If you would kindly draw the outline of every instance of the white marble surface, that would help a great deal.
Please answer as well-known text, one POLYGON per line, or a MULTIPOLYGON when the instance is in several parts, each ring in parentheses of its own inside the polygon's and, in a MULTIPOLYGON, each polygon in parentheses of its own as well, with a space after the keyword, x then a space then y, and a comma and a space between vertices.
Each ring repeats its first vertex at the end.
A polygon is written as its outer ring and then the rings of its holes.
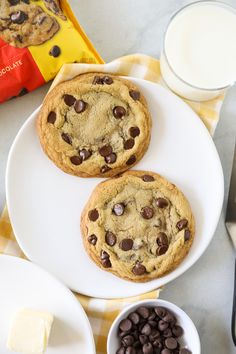
MULTIPOLYGON (((234 354, 236 350, 231 341, 230 328, 231 307, 233 284, 234 253, 224 228, 225 200, 221 218, 214 238, 206 252, 197 263, 186 273, 166 287, 160 296, 166 299, 172 301, 183 308, 191 317, 198 328, 201 339, 203 354, 234 354)), ((138 52, 158 57, 160 53, 162 38, 165 27, 171 15, 175 10, 192 1, 170 0, 79 0, 70 0, 74 10, 84 28, 105 60, 108 61, 123 55, 138 52)), ((41 102, 49 86, 45 85, 32 93, 16 100, 5 103, 0 106, 0 208, 5 204, 4 178, 7 155, 11 144, 19 128, 29 115, 41 102)), ((227 194, 236 132, 236 86, 229 91, 221 113, 221 119, 214 138, 224 169, 226 198, 227 194)), ((236 0, 226 1, 236 7, 236 0)))

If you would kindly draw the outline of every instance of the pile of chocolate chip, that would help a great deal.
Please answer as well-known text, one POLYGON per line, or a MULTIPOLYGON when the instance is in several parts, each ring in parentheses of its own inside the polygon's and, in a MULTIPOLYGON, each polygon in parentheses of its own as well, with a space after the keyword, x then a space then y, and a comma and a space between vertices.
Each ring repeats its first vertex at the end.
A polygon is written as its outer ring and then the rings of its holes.
POLYGON ((177 323, 176 317, 168 309, 161 307, 150 307, 140 306, 136 311, 129 314, 128 317, 122 320, 119 325, 119 330, 118 334, 120 342, 120 347, 116 352, 116 354, 191 354, 191 351, 186 348, 181 348, 179 340, 183 335, 184 331, 177 323))

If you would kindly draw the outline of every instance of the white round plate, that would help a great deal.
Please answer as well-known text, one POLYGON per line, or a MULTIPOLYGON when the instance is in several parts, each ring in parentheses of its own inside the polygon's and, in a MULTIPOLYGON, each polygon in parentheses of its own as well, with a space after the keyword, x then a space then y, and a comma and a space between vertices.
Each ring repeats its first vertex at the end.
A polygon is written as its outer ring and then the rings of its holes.
POLYGON ((81 305, 72 293, 67 288, 45 271, 31 262, 10 256, 0 255, 0 309, 1 319, 0 354, 10 354, 6 348, 6 344, 8 333, 12 319, 17 311, 22 308, 28 308, 52 313, 54 316, 54 321, 48 345, 47 354, 73 354, 78 353, 95 354, 95 349, 92 331, 87 317, 81 305))
POLYGON ((64 282, 67 286, 76 291, 90 296, 106 298, 115 298, 132 296, 149 291, 167 283, 181 274, 197 261, 204 251, 212 238, 219 218, 223 199, 223 176, 221 164, 215 147, 211 137, 199 117, 179 98, 159 85, 142 80, 132 78, 131 81, 138 85, 147 99, 153 122, 152 135, 150 146, 142 161, 136 165, 135 169, 151 170, 160 173, 178 186, 185 194, 189 200, 196 220, 196 233, 194 242, 190 252, 178 268, 162 278, 144 283, 134 283, 123 280, 97 267, 90 259, 84 249, 80 232, 80 214, 93 189, 102 179, 84 179, 66 174, 54 165, 42 151, 37 134, 35 125, 38 109, 33 113, 20 130, 12 146, 9 156, 7 167, 6 182, 7 202, 11 219, 16 237, 22 249, 28 258, 44 267, 64 282))

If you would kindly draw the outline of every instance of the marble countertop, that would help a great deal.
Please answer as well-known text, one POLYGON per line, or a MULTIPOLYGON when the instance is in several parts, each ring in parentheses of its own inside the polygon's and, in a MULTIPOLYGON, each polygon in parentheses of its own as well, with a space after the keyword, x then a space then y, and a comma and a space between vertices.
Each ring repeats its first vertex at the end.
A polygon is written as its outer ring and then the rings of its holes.
MULTIPOLYGON (((161 294, 162 298, 173 302, 180 306, 190 315, 197 327, 200 335, 203 354, 232 354, 236 352, 231 339, 230 328, 233 285, 234 252, 227 236, 224 224, 224 219, 236 132, 236 86, 228 91, 221 113, 221 119, 216 131, 214 139, 223 167, 225 179, 225 198, 222 214, 213 240, 205 253, 201 258, 190 270, 167 286, 161 294)), ((179 8, 192 1, 176 0, 101 0, 97 1, 91 0, 70 0, 72 6, 82 25, 106 62, 123 55, 138 52, 159 57, 164 29, 172 13, 179 8)), ((48 84, 21 98, 4 103, 0 107, 0 209, 2 209, 5 203, 4 176, 8 151, 17 132, 23 123, 32 112, 41 102, 49 86, 48 84)), ((236 7, 236 0, 226 1, 236 7)))

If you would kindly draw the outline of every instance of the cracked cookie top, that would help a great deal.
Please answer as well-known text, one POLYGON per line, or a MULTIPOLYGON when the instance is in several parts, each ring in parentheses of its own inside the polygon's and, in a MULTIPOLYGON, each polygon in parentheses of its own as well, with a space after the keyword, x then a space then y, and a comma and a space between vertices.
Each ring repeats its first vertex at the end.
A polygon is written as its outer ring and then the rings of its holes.
POLYGON ((53 89, 47 97, 39 114, 38 121, 38 130, 42 146, 44 150, 51 160, 65 172, 84 177, 100 176, 105 177, 112 176, 124 171, 139 161, 147 149, 150 140, 151 122, 145 99, 139 89, 129 81, 112 75, 97 73, 90 73, 81 75, 69 81, 60 84, 53 89))
POLYGON ((175 186, 159 175, 151 172, 139 171, 128 171, 120 177, 100 183, 93 192, 82 214, 81 226, 85 248, 93 260, 102 268, 112 272, 120 277, 134 281, 145 281, 159 277, 175 268, 186 255, 192 243, 194 235, 194 221, 189 204, 181 191, 175 186))

